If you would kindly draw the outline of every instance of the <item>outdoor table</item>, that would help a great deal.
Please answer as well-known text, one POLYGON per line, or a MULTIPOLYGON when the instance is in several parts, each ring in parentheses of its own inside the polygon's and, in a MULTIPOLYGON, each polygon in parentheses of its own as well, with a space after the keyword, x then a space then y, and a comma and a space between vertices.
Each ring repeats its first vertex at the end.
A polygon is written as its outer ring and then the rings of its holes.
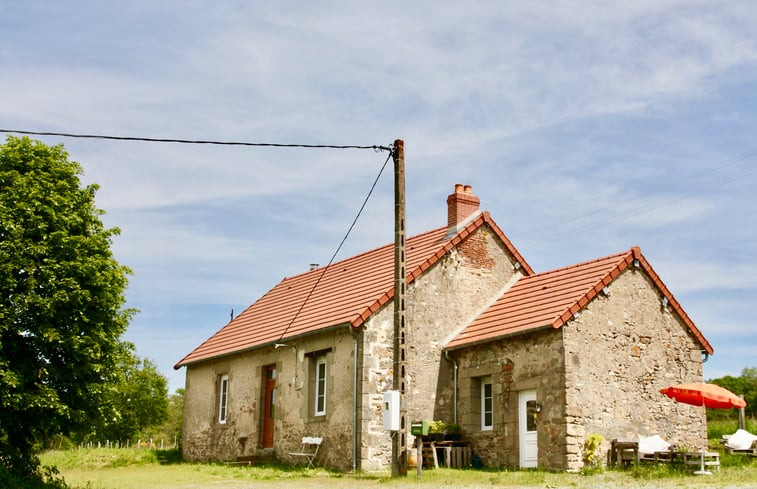
POLYGON ((670 450, 662 451, 658 451, 654 452, 654 462, 666 462, 675 463, 680 456, 681 458, 681 452, 672 449, 670 450))
POLYGON ((444 456, 444 463, 447 468, 461 468, 468 467, 471 463, 471 451, 470 444, 466 441, 454 440, 435 442, 435 448, 439 448, 443 450, 444 456))
MULTIPOLYGON (((701 466, 702 456, 702 451, 693 451, 683 453, 683 459, 684 465, 697 466, 701 466)), ((720 466, 719 457, 719 452, 714 452, 706 451, 704 454, 704 467, 714 467, 719 470, 720 466)))
POLYGON ((611 465, 621 465, 625 462, 632 462, 638 465, 639 458, 638 445, 638 441, 621 441, 616 439, 611 441, 610 460, 611 465))

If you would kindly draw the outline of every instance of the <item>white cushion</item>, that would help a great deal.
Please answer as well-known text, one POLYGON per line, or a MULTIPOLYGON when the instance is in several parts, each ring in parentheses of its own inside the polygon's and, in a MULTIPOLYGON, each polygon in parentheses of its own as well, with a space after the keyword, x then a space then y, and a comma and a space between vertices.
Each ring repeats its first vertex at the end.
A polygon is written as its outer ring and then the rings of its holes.
POLYGON ((658 434, 647 437, 639 435, 639 453, 648 454, 665 451, 669 450, 671 444, 663 440, 658 434))
POLYGON ((746 450, 751 448, 752 444, 757 438, 757 436, 753 435, 745 430, 739 429, 732 435, 727 439, 726 444, 727 447, 732 449, 739 450, 746 450))

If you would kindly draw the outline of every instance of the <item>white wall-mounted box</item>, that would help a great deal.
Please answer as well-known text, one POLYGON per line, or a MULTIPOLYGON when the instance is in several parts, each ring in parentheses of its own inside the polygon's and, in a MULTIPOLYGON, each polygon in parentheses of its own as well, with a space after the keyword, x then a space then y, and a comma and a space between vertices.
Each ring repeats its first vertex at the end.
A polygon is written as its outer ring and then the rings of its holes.
POLYGON ((383 408, 383 418, 384 430, 391 431, 400 431, 400 391, 392 390, 384 393, 382 408, 383 408))

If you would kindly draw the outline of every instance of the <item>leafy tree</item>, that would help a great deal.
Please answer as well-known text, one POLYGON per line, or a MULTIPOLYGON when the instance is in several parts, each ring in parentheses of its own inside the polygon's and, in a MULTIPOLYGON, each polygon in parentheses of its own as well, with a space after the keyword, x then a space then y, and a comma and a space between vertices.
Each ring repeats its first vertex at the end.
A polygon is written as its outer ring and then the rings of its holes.
POLYGON ((141 359, 132 355, 124 355, 118 370, 119 378, 110 387, 106 398, 112 409, 112 415, 105 419, 103 424, 96 434, 100 439, 117 440, 133 439, 142 431, 150 427, 163 423, 168 417, 167 379, 159 372, 155 364, 147 359, 141 359))
POLYGON ((95 207, 94 200, 97 185, 82 186, 80 182, 81 166, 69 159, 62 145, 52 147, 28 138, 8 137, 5 145, 0 146, 0 471, 20 475, 36 472, 39 465, 33 450, 34 444, 52 435, 79 431, 101 417, 106 386, 112 383, 118 371, 116 362, 122 355, 124 346, 119 339, 126 329, 133 311, 124 308, 128 269, 118 264, 109 249, 118 229, 106 229, 100 219, 103 212, 95 207))
POLYGON ((179 447, 181 443, 184 402, 184 389, 177 389, 173 394, 169 395, 167 399, 168 413, 167 417, 163 423, 144 428, 140 431, 139 436, 142 440, 147 440, 152 439, 156 445, 162 441, 169 447, 176 443, 179 447))
MULTIPOLYGON (((711 382, 725 388, 738 395, 742 395, 747 403, 745 410, 746 414, 753 417, 757 416, 757 368, 753 367, 743 369, 740 376, 736 377, 728 375, 721 378, 709 380, 711 382)), ((708 416, 714 419, 733 418, 737 416, 736 410, 708 410, 708 416)))
POLYGON ((180 388, 168 397, 168 417, 161 429, 169 438, 172 443, 175 439, 179 445, 181 443, 184 409, 185 389, 180 388))

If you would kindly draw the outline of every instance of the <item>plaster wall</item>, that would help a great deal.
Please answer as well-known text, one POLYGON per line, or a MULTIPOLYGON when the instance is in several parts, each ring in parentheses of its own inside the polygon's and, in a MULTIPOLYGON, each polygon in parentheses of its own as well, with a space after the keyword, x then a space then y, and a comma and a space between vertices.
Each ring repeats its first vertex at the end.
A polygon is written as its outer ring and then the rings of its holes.
POLYGON ((277 349, 266 347, 214 361, 191 365, 187 369, 183 448, 184 458, 195 461, 218 460, 233 460, 239 457, 255 455, 261 452, 263 382, 264 366, 276 365, 276 390, 275 401, 273 455, 282 460, 293 461, 288 453, 300 450, 302 436, 324 436, 324 442, 319 453, 319 464, 346 469, 352 466, 353 374, 353 337, 347 325, 295 341, 287 341, 288 346, 277 349), (314 366, 317 358, 325 358, 327 366, 326 416, 314 416, 314 366), (218 379, 225 374, 229 376, 227 423, 218 423, 218 379))
POLYGON ((566 419, 567 427, 568 468, 575 469, 581 466, 581 449, 588 434, 599 433, 606 439, 604 449, 608 448, 611 439, 637 439, 638 435, 660 434, 666 441, 693 448, 700 446, 706 425, 703 409, 675 402, 659 393, 659 389, 678 383, 702 381, 702 357, 699 343, 671 308, 663 306, 661 294, 642 270, 629 268, 609 285, 609 296, 600 295, 564 327, 565 366, 567 391, 566 419))

